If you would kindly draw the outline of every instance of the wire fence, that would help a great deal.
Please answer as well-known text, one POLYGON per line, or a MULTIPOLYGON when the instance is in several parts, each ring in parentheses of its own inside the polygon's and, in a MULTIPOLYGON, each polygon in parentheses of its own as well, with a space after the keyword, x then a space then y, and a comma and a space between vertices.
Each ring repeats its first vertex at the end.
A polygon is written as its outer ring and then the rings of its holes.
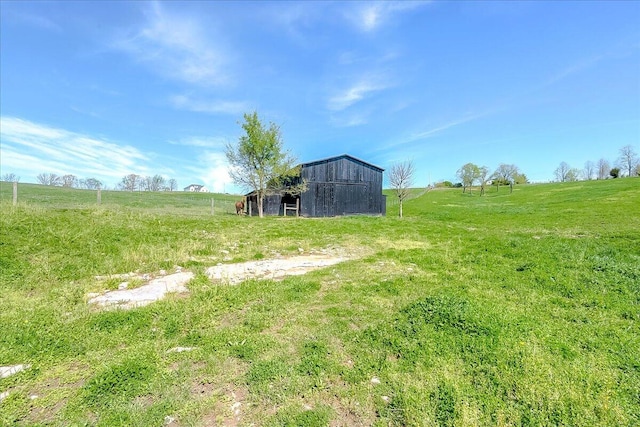
POLYGON ((4 206, 27 206, 31 205, 59 209, 89 208, 93 207, 142 209, 155 212, 179 213, 190 215, 227 215, 236 214, 235 203, 244 198, 238 195, 207 193, 131 191, 91 190, 6 182, 0 182, 0 203, 4 206))

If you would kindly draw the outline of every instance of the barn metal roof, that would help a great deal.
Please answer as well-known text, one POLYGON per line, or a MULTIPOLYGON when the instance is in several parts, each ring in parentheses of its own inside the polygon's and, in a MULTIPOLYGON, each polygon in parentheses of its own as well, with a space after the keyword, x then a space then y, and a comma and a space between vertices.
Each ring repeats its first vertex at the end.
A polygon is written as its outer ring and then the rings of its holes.
POLYGON ((380 171, 381 173, 384 169, 370 163, 357 158, 347 154, 342 154, 342 155, 331 157, 326 158, 309 162, 301 163, 301 166, 308 166, 327 162, 344 158, 347 158, 358 163, 365 165, 380 171))

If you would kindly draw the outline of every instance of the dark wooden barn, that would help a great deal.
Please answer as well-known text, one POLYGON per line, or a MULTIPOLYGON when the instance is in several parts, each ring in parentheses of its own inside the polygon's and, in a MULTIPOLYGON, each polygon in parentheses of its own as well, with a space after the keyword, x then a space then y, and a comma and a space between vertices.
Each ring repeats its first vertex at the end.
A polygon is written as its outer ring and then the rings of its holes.
MULTIPOLYGON (((382 195, 383 169, 349 155, 345 154, 338 156, 301 164, 300 179, 306 180, 307 188, 301 195, 280 194, 266 196, 264 203, 264 215, 299 215, 307 217, 326 217, 346 215, 386 215, 386 196, 382 195)), ((256 193, 250 193, 246 195, 247 203, 246 209, 248 214, 254 215, 258 214, 256 193)))

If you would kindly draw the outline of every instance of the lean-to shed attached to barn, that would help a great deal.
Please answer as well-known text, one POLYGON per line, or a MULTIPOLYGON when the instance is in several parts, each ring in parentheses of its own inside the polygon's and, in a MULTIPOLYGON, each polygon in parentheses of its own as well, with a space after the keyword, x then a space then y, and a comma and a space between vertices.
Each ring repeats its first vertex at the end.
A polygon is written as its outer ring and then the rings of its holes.
MULTIPOLYGON (((285 193, 265 196, 264 205, 264 215, 272 215, 297 214, 307 217, 326 217, 346 215, 386 215, 386 196, 382 195, 383 169, 349 155, 345 154, 338 156, 301 164, 299 179, 306 181, 307 190, 297 196, 285 193), (294 206, 298 208, 284 210, 294 206)), ((246 194, 247 200, 247 213, 258 215, 256 193, 246 194)))

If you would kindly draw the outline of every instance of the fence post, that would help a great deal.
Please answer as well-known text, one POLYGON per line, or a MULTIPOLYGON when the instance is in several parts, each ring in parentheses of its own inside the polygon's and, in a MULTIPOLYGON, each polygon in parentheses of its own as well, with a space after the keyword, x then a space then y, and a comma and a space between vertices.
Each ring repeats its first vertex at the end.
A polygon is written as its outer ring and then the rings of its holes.
POLYGON ((13 184, 13 206, 16 206, 17 204, 17 190, 18 186, 17 185, 17 181, 14 181, 13 184))
POLYGON ((214 198, 211 198, 211 215, 214 215, 214 198))
POLYGON ((97 204, 100 205, 101 203, 101 190, 99 187, 97 190, 97 204))

